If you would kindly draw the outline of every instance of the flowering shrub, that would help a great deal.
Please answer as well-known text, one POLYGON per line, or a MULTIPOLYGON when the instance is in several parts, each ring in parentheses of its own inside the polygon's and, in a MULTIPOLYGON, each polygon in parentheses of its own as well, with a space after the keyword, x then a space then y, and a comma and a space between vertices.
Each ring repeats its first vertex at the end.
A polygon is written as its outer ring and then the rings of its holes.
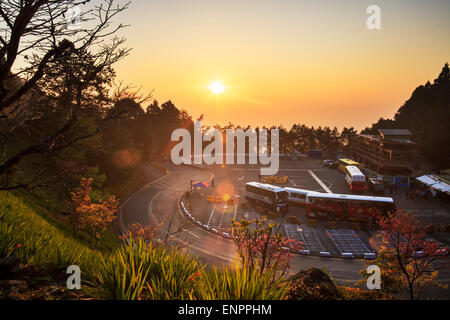
POLYGON ((86 179, 85 177, 81 181, 79 190, 75 192, 72 192, 73 211, 69 219, 72 224, 74 231, 81 230, 85 230, 90 231, 91 235, 95 240, 95 246, 101 235, 106 229, 109 224, 116 218, 116 214, 119 203, 117 199, 113 196, 106 200, 105 201, 101 200, 97 203, 94 203, 91 199, 90 194, 92 190, 92 186, 93 178, 86 179))
MULTIPOLYGON (((382 279, 382 291, 389 293, 399 293, 405 290, 408 292, 411 300, 418 299, 425 290, 432 286, 445 287, 436 280, 439 271, 449 270, 448 258, 447 253, 449 248, 440 248, 438 242, 426 240, 426 228, 416 219, 412 216, 402 211, 398 211, 394 214, 378 218, 378 224, 381 230, 378 235, 380 246, 376 260, 367 263, 379 266, 381 270, 382 279)), ((360 273, 367 277, 365 270, 360 273)))
POLYGON ((155 239, 160 226, 155 225, 143 227, 140 223, 134 223, 133 225, 129 226, 127 231, 126 236, 121 236, 121 239, 128 239, 132 238, 136 240, 142 240, 147 243, 155 239))
POLYGON ((257 270, 262 275, 272 268, 274 269, 272 283, 278 278, 282 278, 291 267, 290 262, 293 256, 292 252, 297 252, 303 249, 302 243, 293 239, 286 240, 281 234, 275 232, 275 225, 272 223, 267 224, 265 216, 260 219, 249 221, 244 219, 239 222, 233 220, 232 224, 234 239, 242 264, 248 266, 250 271, 257 270), (254 223, 256 228, 252 231, 249 226, 254 223))

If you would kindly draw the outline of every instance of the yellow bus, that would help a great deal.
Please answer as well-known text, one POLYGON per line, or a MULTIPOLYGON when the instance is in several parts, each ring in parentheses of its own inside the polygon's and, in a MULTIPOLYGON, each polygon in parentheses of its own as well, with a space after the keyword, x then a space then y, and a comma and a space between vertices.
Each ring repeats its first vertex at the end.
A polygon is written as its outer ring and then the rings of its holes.
POLYGON ((359 163, 354 161, 350 159, 345 159, 345 158, 343 159, 338 159, 337 161, 339 165, 339 170, 344 173, 346 172, 346 167, 349 166, 355 166, 359 169, 360 169, 360 165, 359 163))

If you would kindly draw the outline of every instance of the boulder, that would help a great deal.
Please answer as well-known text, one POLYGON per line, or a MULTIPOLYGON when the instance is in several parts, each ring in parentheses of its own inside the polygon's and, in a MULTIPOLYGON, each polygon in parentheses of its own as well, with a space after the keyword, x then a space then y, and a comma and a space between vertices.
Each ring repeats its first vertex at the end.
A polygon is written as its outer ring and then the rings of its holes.
POLYGON ((291 282, 291 286, 287 293, 287 300, 293 300, 301 299, 308 300, 334 300, 342 298, 339 289, 325 272, 316 268, 311 268, 305 271, 303 270, 287 280, 291 282))
POLYGON ((6 297, 7 299, 12 300, 25 300, 25 298, 20 293, 16 292, 13 292, 9 293, 6 297))
POLYGON ((28 289, 28 285, 26 281, 22 280, 7 280, 5 284, 9 289, 12 292, 20 292, 24 291, 28 289))
POLYGON ((11 257, 7 257, 0 259, 0 279, 9 279, 12 277, 21 270, 20 260, 16 257, 10 256, 11 257))

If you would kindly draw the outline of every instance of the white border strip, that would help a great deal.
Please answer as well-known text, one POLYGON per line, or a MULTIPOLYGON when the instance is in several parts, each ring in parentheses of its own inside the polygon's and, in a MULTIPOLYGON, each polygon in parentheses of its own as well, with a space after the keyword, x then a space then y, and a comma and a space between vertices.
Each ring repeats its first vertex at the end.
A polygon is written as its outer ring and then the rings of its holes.
POLYGON ((308 170, 309 174, 314 178, 325 191, 330 194, 333 193, 317 176, 312 172, 314 171, 308 170))

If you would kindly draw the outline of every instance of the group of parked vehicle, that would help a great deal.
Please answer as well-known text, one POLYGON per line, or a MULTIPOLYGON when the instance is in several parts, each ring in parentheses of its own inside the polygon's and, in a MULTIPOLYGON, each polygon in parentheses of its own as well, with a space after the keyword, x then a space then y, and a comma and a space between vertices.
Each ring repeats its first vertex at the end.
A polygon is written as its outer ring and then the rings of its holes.
POLYGON ((363 173, 360 164, 350 159, 344 159, 332 160, 323 160, 322 165, 329 168, 334 169, 338 169, 345 174, 345 180, 351 192, 359 193, 363 193, 366 191, 378 195, 384 195, 385 191, 385 187, 383 181, 377 178, 367 178, 363 173))
POLYGON ((306 212, 309 217, 314 218, 320 217, 330 219, 355 220, 366 221, 373 217, 386 214, 395 210, 393 198, 385 197, 322 193, 308 190, 288 187, 285 188, 257 182, 250 182, 246 184, 246 191, 245 198, 249 201, 265 205, 272 208, 275 211, 283 212, 288 210, 288 205, 302 205, 306 207, 306 212))

